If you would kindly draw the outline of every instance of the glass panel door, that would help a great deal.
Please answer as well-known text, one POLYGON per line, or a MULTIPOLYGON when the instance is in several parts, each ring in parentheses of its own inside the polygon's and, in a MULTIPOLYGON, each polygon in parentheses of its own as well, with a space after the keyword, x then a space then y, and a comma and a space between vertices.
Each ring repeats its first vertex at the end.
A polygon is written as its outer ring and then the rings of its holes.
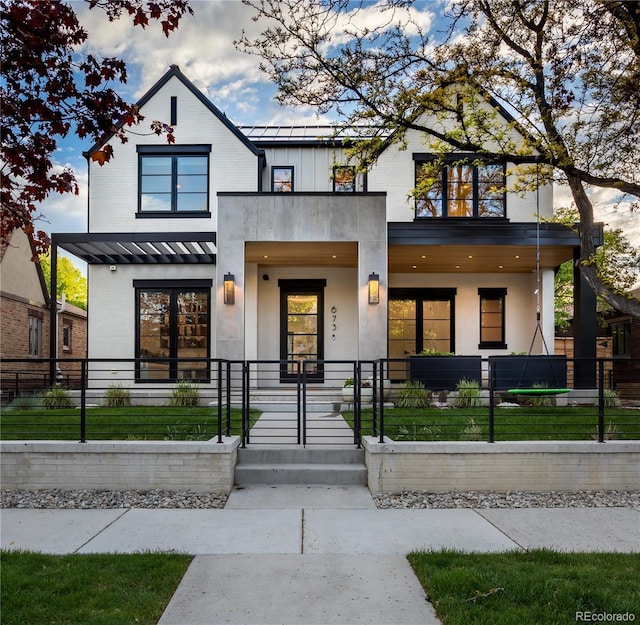
POLYGON ((280 358, 289 362, 281 367, 281 381, 295 381, 298 368, 297 362, 310 361, 306 368, 307 376, 312 379, 323 380, 323 369, 321 363, 316 362, 324 359, 322 335, 324 325, 323 316, 323 298, 324 280, 316 287, 316 281, 288 281, 282 280, 280 284, 281 288, 281 323, 280 358))

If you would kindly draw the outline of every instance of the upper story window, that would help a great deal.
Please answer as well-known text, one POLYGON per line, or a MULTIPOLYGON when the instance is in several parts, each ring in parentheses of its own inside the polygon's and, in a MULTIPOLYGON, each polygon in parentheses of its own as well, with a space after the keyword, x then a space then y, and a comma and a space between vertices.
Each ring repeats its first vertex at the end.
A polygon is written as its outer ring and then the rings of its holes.
POLYGON ((493 217, 504 218, 506 214, 505 177, 505 165, 490 163, 476 159, 472 161, 458 160, 451 160, 443 165, 432 158, 415 155, 416 163, 416 218, 488 218, 493 217))
POLYGON ((294 166, 273 166, 271 170, 271 188, 272 192, 277 192, 290 193, 294 191, 294 166))
POLYGON ((209 214, 209 154, 211 147, 207 145, 189 146, 138 146, 139 160, 139 214, 209 214))
POLYGON ((335 166, 333 169, 333 192, 355 192, 356 188, 355 181, 356 179, 355 168, 351 166, 335 166))

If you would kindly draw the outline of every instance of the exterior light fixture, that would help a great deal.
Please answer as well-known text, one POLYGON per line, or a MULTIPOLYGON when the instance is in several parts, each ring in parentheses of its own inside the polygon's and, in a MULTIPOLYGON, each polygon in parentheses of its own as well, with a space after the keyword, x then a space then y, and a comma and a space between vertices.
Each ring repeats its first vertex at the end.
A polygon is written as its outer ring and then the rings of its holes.
POLYGON ((379 275, 375 273, 370 273, 368 279, 368 300, 369 304, 379 304, 379 275))
POLYGON ((224 304, 233 305, 235 304, 235 278, 233 274, 229 273, 224 275, 223 291, 224 295, 224 304))

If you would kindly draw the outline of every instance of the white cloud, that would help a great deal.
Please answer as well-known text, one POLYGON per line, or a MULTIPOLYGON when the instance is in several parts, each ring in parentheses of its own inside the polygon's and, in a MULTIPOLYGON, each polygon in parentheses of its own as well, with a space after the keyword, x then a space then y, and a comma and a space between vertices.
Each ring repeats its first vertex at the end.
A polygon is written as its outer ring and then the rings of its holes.
POLYGON ((129 17, 125 16, 113 23, 109 23, 103 12, 98 9, 89 10, 84 2, 77 8, 81 22, 89 33, 87 45, 81 51, 90 51, 103 56, 118 55, 126 60, 129 71, 133 70, 135 83, 132 97, 139 98, 167 71, 170 65, 177 64, 190 80, 222 109, 226 107, 227 94, 233 93, 227 88, 224 95, 219 91, 234 83, 234 96, 267 80, 259 70, 256 58, 236 50, 232 42, 241 36, 243 28, 256 35, 260 29, 251 19, 252 10, 238 1, 226 0, 201 0, 190 3, 195 16, 184 15, 178 29, 165 38, 159 24, 152 22, 144 29, 133 26, 129 17))

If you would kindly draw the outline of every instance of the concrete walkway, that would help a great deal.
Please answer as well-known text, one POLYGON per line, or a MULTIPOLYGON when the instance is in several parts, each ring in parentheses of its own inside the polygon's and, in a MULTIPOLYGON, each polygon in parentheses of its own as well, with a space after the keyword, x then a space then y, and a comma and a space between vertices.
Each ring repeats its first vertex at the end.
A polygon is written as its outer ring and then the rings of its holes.
POLYGON ((564 551, 640 552, 640 508, 468 509, 442 510, 377 510, 366 487, 284 486, 250 486, 232 491, 225 510, 141 509, 63 510, 5 509, 1 511, 1 548, 35 550, 53 554, 107 552, 130 553, 149 550, 185 552, 196 556, 161 619, 159 625, 272 625, 348 625, 359 623, 374 625, 436 625, 438 621, 405 557, 410 550, 452 548, 468 551, 491 552, 546 547, 564 551))

